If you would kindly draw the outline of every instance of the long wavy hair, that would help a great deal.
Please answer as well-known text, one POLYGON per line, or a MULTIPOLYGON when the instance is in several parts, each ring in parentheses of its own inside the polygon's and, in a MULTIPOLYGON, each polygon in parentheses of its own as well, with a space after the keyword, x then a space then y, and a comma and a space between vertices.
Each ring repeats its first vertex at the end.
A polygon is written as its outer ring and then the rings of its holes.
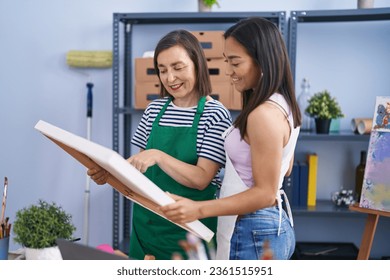
POLYGON ((301 113, 296 99, 295 92, 287 50, 282 36, 275 24, 266 19, 258 17, 250 17, 239 21, 228 29, 224 34, 225 39, 232 37, 244 47, 253 60, 259 67, 262 77, 258 76, 258 81, 254 89, 248 89, 241 93, 242 97, 242 110, 234 122, 234 126, 240 130, 241 137, 243 138, 246 131, 248 115, 257 107, 266 101, 276 92, 282 94, 286 100, 292 111, 294 122, 294 127, 301 126, 301 113))

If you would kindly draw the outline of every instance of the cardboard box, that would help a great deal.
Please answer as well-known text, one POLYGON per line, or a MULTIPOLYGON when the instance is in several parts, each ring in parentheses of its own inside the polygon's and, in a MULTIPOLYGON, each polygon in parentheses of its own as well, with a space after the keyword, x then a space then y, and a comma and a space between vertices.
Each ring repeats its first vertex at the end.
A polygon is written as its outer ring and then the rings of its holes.
POLYGON ((136 109, 145 109, 150 102, 160 97, 160 84, 158 81, 157 83, 151 82, 136 82, 135 90, 134 107, 136 109))
POLYGON ((156 71, 155 71, 153 62, 153 58, 135 58, 135 78, 136 82, 157 82, 158 84, 159 80, 156 71))
POLYGON ((211 82, 223 82, 223 81, 228 83, 230 81, 230 77, 226 75, 226 63, 224 58, 208 58, 207 60, 207 64, 209 71, 211 82))
POLYGON ((224 41, 224 36, 223 38, 224 31, 192 31, 191 33, 198 39, 204 51, 206 58, 219 58, 223 57, 224 41))
POLYGON ((231 88, 229 83, 223 82, 213 82, 212 85, 212 93, 209 95, 213 98, 221 102, 228 110, 231 105, 231 88))

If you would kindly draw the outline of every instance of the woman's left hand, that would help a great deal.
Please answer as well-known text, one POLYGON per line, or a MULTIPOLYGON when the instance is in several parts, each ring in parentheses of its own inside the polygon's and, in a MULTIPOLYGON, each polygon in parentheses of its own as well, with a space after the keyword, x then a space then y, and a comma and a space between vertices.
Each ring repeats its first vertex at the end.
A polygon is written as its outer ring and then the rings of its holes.
POLYGON ((172 221, 178 223, 187 223, 201 218, 199 202, 188 199, 174 194, 168 193, 175 201, 174 203, 163 206, 159 208, 167 218, 172 221))

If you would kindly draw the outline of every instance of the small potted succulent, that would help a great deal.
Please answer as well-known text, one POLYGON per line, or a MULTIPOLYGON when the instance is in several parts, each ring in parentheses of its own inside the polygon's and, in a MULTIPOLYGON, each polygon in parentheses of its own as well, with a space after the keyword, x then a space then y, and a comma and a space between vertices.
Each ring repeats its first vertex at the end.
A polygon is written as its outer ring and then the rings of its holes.
POLYGON ((317 133, 327 134, 329 131, 331 120, 339 118, 344 117, 341 108, 336 99, 336 98, 332 97, 328 91, 324 90, 313 95, 308 101, 308 105, 305 112, 315 119, 317 133))
POLYGON ((71 215, 66 213, 61 206, 54 203, 50 204, 42 200, 39 200, 38 204, 18 210, 16 214, 16 219, 13 225, 13 229, 15 236, 14 241, 24 246, 25 248, 26 259, 62 259, 61 255, 56 244, 56 238, 68 239, 72 239, 72 235, 76 228, 73 226, 71 219, 71 215))

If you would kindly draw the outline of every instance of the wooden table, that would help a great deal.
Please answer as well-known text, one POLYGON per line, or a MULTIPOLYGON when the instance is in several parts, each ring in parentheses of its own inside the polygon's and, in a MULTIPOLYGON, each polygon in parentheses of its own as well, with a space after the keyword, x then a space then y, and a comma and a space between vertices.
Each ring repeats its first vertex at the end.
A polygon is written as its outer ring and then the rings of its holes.
POLYGON ((360 207, 357 202, 349 207, 350 210, 368 214, 363 235, 358 255, 358 260, 368 260, 370 253, 376 229, 377 224, 380 216, 390 217, 390 212, 382 211, 360 207))

